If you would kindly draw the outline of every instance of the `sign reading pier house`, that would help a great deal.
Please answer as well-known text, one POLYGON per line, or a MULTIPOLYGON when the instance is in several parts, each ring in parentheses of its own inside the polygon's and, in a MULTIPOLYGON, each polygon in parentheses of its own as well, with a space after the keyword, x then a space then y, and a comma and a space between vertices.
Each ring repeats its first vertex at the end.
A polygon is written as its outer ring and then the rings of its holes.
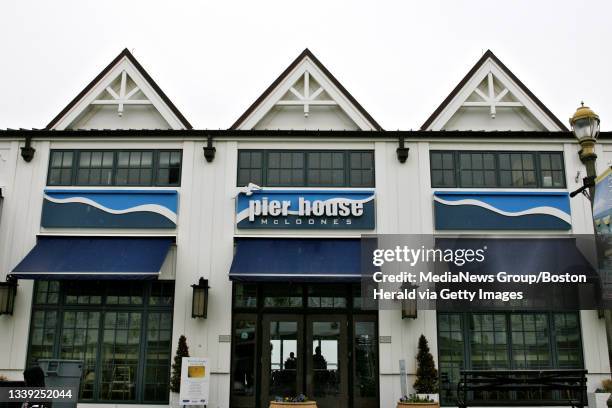
POLYGON ((237 196, 236 211, 236 220, 237 228, 242 229, 359 229, 369 230, 375 228, 375 195, 374 190, 309 190, 305 191, 287 190, 258 190, 249 195, 242 193, 237 196))

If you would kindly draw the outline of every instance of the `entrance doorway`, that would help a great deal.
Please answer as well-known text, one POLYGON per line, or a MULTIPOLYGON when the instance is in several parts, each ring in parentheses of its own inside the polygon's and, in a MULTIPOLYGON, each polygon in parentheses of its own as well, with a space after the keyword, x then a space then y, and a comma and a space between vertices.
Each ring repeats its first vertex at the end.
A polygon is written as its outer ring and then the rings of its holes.
POLYGON ((310 399, 316 401, 319 408, 378 407, 378 366, 377 313, 360 310, 359 286, 331 284, 323 285, 302 284, 268 285, 238 285, 234 289, 233 341, 232 350, 232 407, 268 407, 270 401, 278 397, 284 398, 304 394, 310 399), (244 313, 250 301, 254 313, 244 313))

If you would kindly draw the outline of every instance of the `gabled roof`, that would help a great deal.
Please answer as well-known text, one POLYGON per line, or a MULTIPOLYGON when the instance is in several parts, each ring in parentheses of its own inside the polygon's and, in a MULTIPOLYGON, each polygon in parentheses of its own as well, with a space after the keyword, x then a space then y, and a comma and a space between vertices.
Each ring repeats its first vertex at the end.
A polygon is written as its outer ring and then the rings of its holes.
POLYGON ((331 83, 337 90, 348 102, 368 123, 371 128, 375 130, 384 130, 374 119, 357 101, 333 75, 315 56, 307 47, 254 102, 236 121, 230 128, 230 130, 239 129, 271 95, 305 59, 309 59, 331 83))
POLYGON ((487 61, 491 60, 525 95, 532 102, 535 107, 540 110, 542 114, 546 116, 551 123, 561 131, 568 131, 568 128, 540 101, 495 55, 491 50, 487 50, 483 55, 458 84, 431 115, 421 126, 421 130, 439 130, 430 128, 434 122, 455 100, 461 91, 465 88, 468 83, 487 61))
POLYGON ((156 94, 172 113, 185 129, 192 129, 192 126, 178 109, 141 65, 127 48, 126 48, 108 65, 53 119, 47 124, 46 129, 52 129, 82 101, 124 58, 128 60, 156 94))

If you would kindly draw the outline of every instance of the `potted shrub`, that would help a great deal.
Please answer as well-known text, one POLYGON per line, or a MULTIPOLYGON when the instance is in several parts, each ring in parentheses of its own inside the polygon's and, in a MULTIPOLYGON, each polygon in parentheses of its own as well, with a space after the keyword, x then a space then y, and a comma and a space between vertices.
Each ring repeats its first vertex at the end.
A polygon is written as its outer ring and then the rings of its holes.
POLYGON ((439 405, 438 385, 438 375, 434 360, 429 348, 427 340, 424 335, 421 335, 418 342, 418 351, 416 359, 417 363, 416 380, 413 385, 416 392, 417 397, 425 400, 425 403, 431 403, 428 401, 431 401, 437 405, 439 405))
POLYGON ((172 372, 170 382, 170 406, 179 406, 179 396, 181 381, 181 377, 182 357, 189 357, 189 352, 185 336, 181 335, 179 338, 178 344, 176 352, 172 366, 172 372))
POLYGON ((293 397, 276 397, 275 400, 270 402, 270 408, 277 408, 300 407, 317 408, 316 401, 311 401, 303 394, 293 397))
POLYGON ((439 403, 427 396, 420 396, 417 394, 409 394, 411 395, 401 397, 397 404, 397 408, 405 407, 428 408, 439 408, 439 403))
POLYGON ((607 408, 607 401, 612 394, 612 379, 607 379, 602 381, 602 387, 595 390, 595 393, 589 393, 587 397, 588 399, 588 406, 595 408, 607 408))

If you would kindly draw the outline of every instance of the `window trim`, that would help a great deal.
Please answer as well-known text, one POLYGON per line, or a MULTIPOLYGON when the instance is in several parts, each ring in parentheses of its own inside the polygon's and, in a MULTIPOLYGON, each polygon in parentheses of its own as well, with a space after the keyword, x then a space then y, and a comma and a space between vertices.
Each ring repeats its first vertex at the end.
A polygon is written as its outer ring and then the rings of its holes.
POLYGON ((46 184, 47 187, 69 187, 73 186, 78 187, 180 187, 182 180, 183 152, 183 148, 171 149, 136 149, 51 149, 48 162, 46 184), (149 152, 153 153, 151 170, 152 172, 150 184, 117 184, 118 156, 122 152, 149 152), (78 175, 80 156, 84 152, 113 152, 112 180, 111 184, 78 184, 78 175), (174 184, 159 183, 158 179, 159 161, 159 154, 163 152, 180 152, 180 159, 178 183, 174 184), (52 167, 52 155, 56 152, 73 152, 73 161, 70 169, 71 173, 69 184, 50 184, 50 178, 52 167))
POLYGON ((262 167, 261 167, 262 187, 273 188, 292 188, 296 187, 309 188, 376 188, 376 182, 375 149, 251 149, 253 148, 242 149, 238 148, 236 159, 236 187, 243 187, 240 183, 240 152, 262 152, 262 167), (299 153, 303 154, 304 169, 304 181, 302 185, 268 185, 268 153, 299 153), (308 179, 309 170, 308 159, 309 153, 343 153, 344 181, 342 185, 313 185, 309 184, 308 179), (351 153, 368 153, 372 154, 372 181, 371 185, 365 186, 352 186, 350 159, 351 153))
POLYGON ((564 151, 545 150, 541 151, 529 150, 475 150, 429 149, 430 188, 435 189, 519 189, 523 190, 534 189, 559 190, 567 189, 567 183, 564 151), (476 186, 466 187, 461 185, 460 178, 460 174, 459 157, 461 153, 468 153, 493 154, 495 161, 495 172, 496 186, 476 186), (536 186, 502 186, 500 178, 499 154, 511 154, 513 153, 520 154, 532 154, 534 157, 534 168, 536 180, 536 186), (433 171, 443 169, 433 169, 431 163, 431 157, 432 153, 452 153, 454 164, 453 172, 454 186, 436 186, 433 182, 433 171), (542 177, 542 170, 540 162, 540 158, 542 154, 559 154, 561 157, 563 186, 543 186, 542 177))

